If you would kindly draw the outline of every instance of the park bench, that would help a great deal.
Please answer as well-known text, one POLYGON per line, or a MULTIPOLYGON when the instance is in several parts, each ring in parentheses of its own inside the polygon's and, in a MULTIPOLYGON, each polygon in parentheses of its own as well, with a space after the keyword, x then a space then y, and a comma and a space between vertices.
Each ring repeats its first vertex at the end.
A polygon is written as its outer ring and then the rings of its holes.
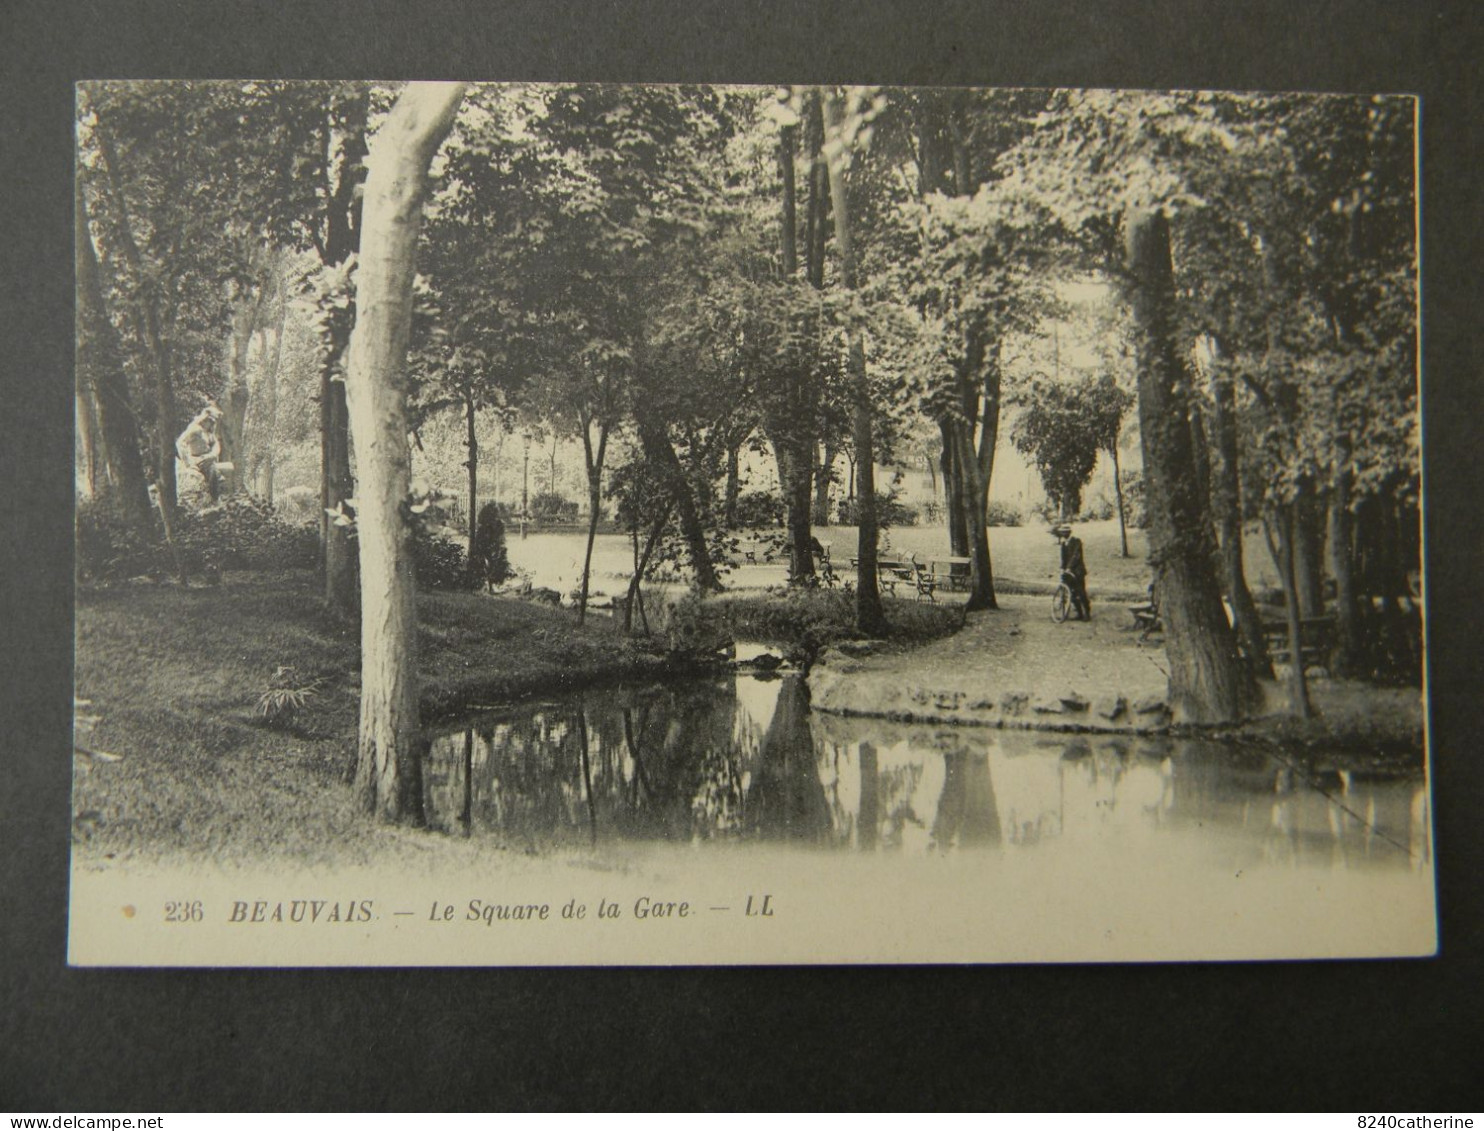
POLYGON ((822 552, 814 554, 816 576, 820 582, 832 588, 840 581, 833 568, 829 543, 821 543, 822 552))
POLYGON ((737 548, 745 564, 755 565, 771 563, 777 548, 776 542, 768 539, 756 538, 738 542, 737 548))
MULTIPOLYGON (((1327 615, 1316 617, 1301 618, 1300 625, 1302 660, 1305 666, 1322 665, 1326 663, 1334 644, 1334 617, 1327 615)), ((1270 658, 1276 662, 1285 663, 1291 661, 1287 620, 1268 619, 1263 621, 1262 627, 1270 658)))
MULTIPOLYGON (((879 586, 891 596, 895 596, 897 585, 911 586, 915 601, 925 597, 935 602, 936 578, 910 555, 907 559, 878 559, 877 568, 879 586)), ((851 558, 850 562, 853 569, 859 569, 859 558, 851 558)))
POLYGON ((930 559, 928 567, 936 586, 952 591, 965 591, 969 588, 971 573, 971 560, 967 557, 946 557, 930 559))
POLYGON ((1140 630, 1139 642, 1146 641, 1149 636, 1157 632, 1164 632, 1158 602, 1155 598, 1153 584, 1149 588, 1147 602, 1139 605, 1128 606, 1135 628, 1140 630))

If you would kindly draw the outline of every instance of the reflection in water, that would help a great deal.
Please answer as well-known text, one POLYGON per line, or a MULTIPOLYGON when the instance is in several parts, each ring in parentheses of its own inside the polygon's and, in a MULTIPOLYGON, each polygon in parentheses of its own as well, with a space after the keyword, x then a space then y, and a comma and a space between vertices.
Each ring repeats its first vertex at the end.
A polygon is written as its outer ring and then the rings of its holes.
POLYGON ((1223 864, 1349 868, 1376 862, 1421 868, 1428 864, 1427 801, 1421 778, 1369 778, 1349 772, 1310 777, 1264 751, 1202 741, 1032 734, 957 727, 911 727, 875 720, 811 715, 804 677, 794 674, 768 681, 738 675, 651 688, 599 691, 492 716, 432 741, 424 780, 429 825, 449 833, 493 833, 535 844, 557 841, 776 842, 874 852, 1020 851, 1051 843, 1090 853, 1137 839, 1175 854, 1200 844, 1220 849, 1223 864))

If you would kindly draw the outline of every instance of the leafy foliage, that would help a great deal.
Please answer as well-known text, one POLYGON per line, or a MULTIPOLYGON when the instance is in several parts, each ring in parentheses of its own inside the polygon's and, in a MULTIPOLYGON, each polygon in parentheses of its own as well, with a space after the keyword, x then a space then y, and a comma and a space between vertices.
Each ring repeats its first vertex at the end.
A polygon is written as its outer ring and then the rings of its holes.
POLYGON ((468 590, 475 587, 478 583, 471 572, 463 545, 443 534, 430 532, 416 527, 412 539, 412 557, 418 589, 424 591, 468 590))
POLYGON ((785 511, 784 501, 775 493, 768 491, 743 492, 737 499, 736 511, 737 525, 742 528, 773 528, 782 524, 785 511))
POLYGON ((1112 381, 1075 381, 1037 380, 1021 397, 1022 409, 1011 434, 1017 449, 1032 459, 1049 498, 1061 517, 1074 517, 1081 509, 1082 492, 1092 475, 1099 451, 1107 448, 1110 435, 1116 439, 1124 399, 1112 381))

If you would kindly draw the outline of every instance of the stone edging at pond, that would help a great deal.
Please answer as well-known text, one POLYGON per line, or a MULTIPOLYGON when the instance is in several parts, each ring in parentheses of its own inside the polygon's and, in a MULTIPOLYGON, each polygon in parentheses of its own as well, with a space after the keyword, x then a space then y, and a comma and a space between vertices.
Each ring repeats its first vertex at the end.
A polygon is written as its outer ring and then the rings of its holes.
POLYGON ((872 668, 837 648, 826 650, 809 672, 812 709, 838 715, 879 717, 901 722, 919 722, 1019 729, 1155 734, 1168 731, 1173 717, 1164 695, 1144 688, 1086 696, 1063 681, 1038 687, 991 689, 982 676, 962 673, 938 677, 930 688, 915 681, 896 668, 872 668))

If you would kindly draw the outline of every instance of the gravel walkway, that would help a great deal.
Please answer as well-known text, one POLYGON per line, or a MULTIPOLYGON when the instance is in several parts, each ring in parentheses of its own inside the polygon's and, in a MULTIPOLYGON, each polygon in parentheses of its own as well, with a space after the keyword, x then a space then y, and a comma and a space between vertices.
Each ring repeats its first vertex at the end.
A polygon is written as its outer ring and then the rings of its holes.
POLYGON ((971 613, 964 628, 953 636, 907 652, 878 651, 865 644, 827 650, 810 673, 812 707, 825 712, 987 726, 1144 731, 1160 730, 1169 724, 1165 652, 1157 640, 1141 643, 1124 602, 1098 602, 1095 594, 1092 621, 1057 624, 1050 619, 1050 600, 1043 596, 1000 596, 1000 611, 971 613))

